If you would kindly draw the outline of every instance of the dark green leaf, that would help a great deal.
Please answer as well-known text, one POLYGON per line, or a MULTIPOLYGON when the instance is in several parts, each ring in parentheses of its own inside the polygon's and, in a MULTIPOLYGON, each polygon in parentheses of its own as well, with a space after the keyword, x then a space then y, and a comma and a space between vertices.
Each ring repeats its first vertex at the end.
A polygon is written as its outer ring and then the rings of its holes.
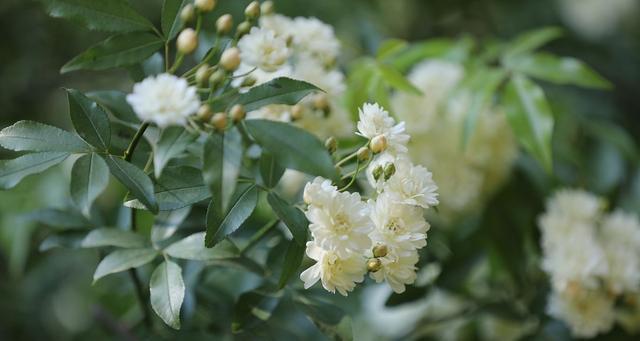
POLYGON ((213 134, 208 137, 203 149, 203 177, 206 184, 208 184, 213 195, 214 203, 220 213, 226 212, 229 201, 234 192, 242 161, 243 152, 242 138, 236 127, 225 132, 224 135, 217 134, 213 134))
POLYGON ((242 331, 256 326, 263 322, 268 320, 278 304, 282 295, 281 291, 274 292, 265 288, 259 288, 252 291, 244 293, 240 296, 234 310, 233 319, 231 327, 233 333, 238 333, 242 331))
POLYGON ((12 125, 3 129, 0 133, 0 146, 10 150, 19 151, 46 152, 63 152, 76 153, 91 152, 91 147, 75 135, 59 128, 31 121, 19 121, 12 125))
POLYGON ((276 186, 284 173, 286 169, 278 164, 272 154, 265 150, 263 150, 259 163, 259 168, 263 184, 268 188, 272 188, 276 186))
POLYGON ((96 101, 108 109, 116 118, 125 122, 138 124, 140 121, 131 107, 126 100, 127 95, 125 92, 113 90, 104 90, 102 91, 95 91, 86 93, 86 96, 96 101))
POLYGON ((149 31, 153 29, 153 25, 145 18, 136 12, 129 4, 126 0, 43 0, 46 10, 52 17, 69 19, 78 22, 90 29, 103 31, 114 32, 149 31))
POLYGON ((163 45, 163 41, 158 37, 149 33, 132 33, 128 34, 113 36, 91 47, 74 58, 63 66, 61 70, 62 73, 79 70, 101 70, 132 65, 143 61, 155 53, 163 45))
POLYGON ((112 175, 117 179, 130 191, 132 195, 140 201, 146 208, 155 213, 158 211, 158 205, 155 197, 153 184, 150 178, 141 170, 132 164, 112 155, 108 155, 106 160, 112 175))
POLYGON ((8 189, 15 186, 26 176, 42 172, 49 168, 62 162, 69 156, 69 153, 57 152, 45 152, 43 153, 39 153, 24 155, 11 160, 0 160, 0 189, 8 189))
POLYGON ((534 83, 524 76, 515 74, 511 79, 507 85, 504 101, 506 113, 512 128, 518 140, 525 148, 529 152, 539 161, 547 171, 551 171, 552 167, 551 140, 554 122, 554 118, 542 89, 534 83))
POLYGON ((80 92, 73 89, 67 89, 70 114, 73 125, 79 135, 88 143, 102 150, 106 150, 110 147, 111 129, 108 116, 103 108, 80 92))
POLYGON ((244 104, 246 111, 252 111, 270 104, 279 104, 294 105, 310 93, 321 90, 312 84, 306 82, 283 77, 280 77, 250 89, 249 91, 239 96, 234 103, 244 104))
POLYGON ((257 119, 245 120, 246 126, 249 132, 260 145, 272 153, 278 163, 283 166, 301 171, 312 175, 316 175, 331 179, 336 179, 337 173, 334 167, 331 157, 321 141, 320 141, 312 134, 302 129, 286 123, 257 119))
POLYGON ((173 126, 163 129, 154 150, 154 170, 156 178, 160 177, 163 169, 170 160, 178 156, 185 151, 188 145, 195 140, 197 136, 190 133, 182 127, 173 126))
POLYGON ((548 27, 526 32, 517 37, 507 46, 505 54, 506 59, 514 56, 528 53, 544 45, 549 42, 562 36, 562 29, 555 27, 548 27))
POLYGON ((384 81, 395 89, 411 93, 418 95, 422 95, 422 92, 417 88, 398 71, 398 70, 391 66, 386 64, 380 64, 378 67, 381 76, 384 81))
POLYGON ((104 191, 108 184, 109 180, 109 170, 107 165, 101 157, 93 153, 82 156, 75 162, 71 172, 70 189, 71 196, 74 202, 81 210, 85 216, 89 216, 90 211, 92 204, 97 197, 104 191))
POLYGON ((463 145, 465 148, 475 128, 477 121, 479 115, 492 104, 494 94, 500 84, 504 79, 506 75, 506 71, 499 69, 483 69, 478 71, 471 81, 470 87, 471 89, 471 101, 464 124, 463 137, 463 145))
POLYGON ((165 250, 166 253, 171 256, 177 258, 202 261, 209 261, 232 258, 239 256, 239 250, 234 244, 228 241, 222 241, 212 248, 205 248, 205 232, 201 232, 189 236, 168 246, 165 250))
POLYGON ((269 192, 267 199, 270 205, 276 214, 285 224, 294 237, 295 242, 302 246, 306 244, 307 238, 307 229, 309 224, 303 212, 288 203, 274 192, 269 192))
POLYGON ((301 245, 295 241, 291 241, 288 246, 284 262, 278 284, 278 288, 281 289, 285 287, 287 283, 298 271, 301 265, 306 248, 305 244, 301 245))
POLYGON ((123 230, 116 228, 101 228, 90 231, 82 241, 81 246, 85 248, 102 247, 110 246, 122 248, 142 248, 146 246, 147 242, 144 237, 134 232, 123 230))
POLYGON ((150 281, 150 302, 153 309, 156 313, 166 324, 175 329, 180 329, 180 311, 185 295, 185 285, 182 276, 182 271, 179 265, 173 262, 166 260, 157 267, 152 274, 150 281))
POLYGON ((141 266, 152 261, 158 254, 156 250, 149 248, 143 248, 141 249, 122 249, 114 251, 105 257, 98 265, 93 277, 94 283, 101 278, 107 275, 123 271, 141 266))
POLYGON ((167 41, 175 38, 178 33, 183 25, 180 15, 181 10, 188 2, 188 0, 165 0, 162 8, 161 23, 162 31, 167 41))
MULTIPOLYGON (((161 178, 156 181, 154 188, 154 192, 159 211, 174 210, 189 206, 211 197, 209 190, 203 182, 201 173, 198 169, 191 167, 169 167, 161 178)), ((125 202, 125 206, 140 209, 146 208, 138 199, 125 202)))
POLYGON ((257 205, 258 195, 258 190, 255 185, 251 185, 240 194, 237 200, 230 208, 222 220, 216 213, 214 208, 210 204, 207 214, 207 231, 205 241, 205 246, 209 248, 214 246, 223 239, 238 229, 251 214, 257 205))

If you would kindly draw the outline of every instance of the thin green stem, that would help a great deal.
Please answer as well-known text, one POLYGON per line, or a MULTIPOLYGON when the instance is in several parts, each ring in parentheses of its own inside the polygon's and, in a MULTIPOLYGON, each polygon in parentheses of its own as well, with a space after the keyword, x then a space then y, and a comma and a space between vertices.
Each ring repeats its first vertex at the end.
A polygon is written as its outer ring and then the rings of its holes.
POLYGON ((337 162, 335 166, 338 167, 339 167, 344 164, 351 160, 353 158, 357 156, 357 149, 356 151, 348 155, 341 160, 337 162))
POLYGON ((169 43, 167 42, 165 42, 164 47, 164 52, 165 68, 165 72, 168 72, 170 67, 169 62, 169 43))
POLYGON ((279 220, 277 219, 273 219, 268 222, 262 227, 254 234, 240 253, 241 255, 245 254, 261 240, 276 224, 279 220))
POLYGON ((133 154, 134 151, 144 134, 144 133, 149 126, 149 122, 143 122, 136 133, 135 134, 126 150, 125 149, 124 155, 123 157, 125 161, 130 162, 132 158, 133 154))
POLYGON ((350 182, 345 186, 338 190, 341 192, 349 188, 355 181, 357 177, 360 170, 360 160, 357 160, 356 167, 352 178, 350 182))
POLYGON ((168 73, 172 74, 175 73, 182 63, 184 59, 184 54, 179 52, 178 53, 177 57, 176 55, 176 59, 174 62, 173 66, 169 69, 168 73))

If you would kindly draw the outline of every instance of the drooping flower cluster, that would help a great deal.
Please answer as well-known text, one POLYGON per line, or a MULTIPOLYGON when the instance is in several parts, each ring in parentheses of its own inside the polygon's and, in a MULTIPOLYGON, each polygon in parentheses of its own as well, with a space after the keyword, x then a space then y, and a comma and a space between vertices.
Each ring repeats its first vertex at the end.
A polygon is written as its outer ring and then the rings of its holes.
POLYGON ((470 104, 470 97, 459 89, 464 76, 464 69, 462 65, 448 61, 432 60, 416 65, 407 78, 424 94, 420 95, 404 92, 398 92, 393 95, 390 103, 400 119, 406 122, 408 132, 412 137, 407 149, 412 161, 429 167, 433 172, 442 196, 438 216, 447 220, 452 220, 479 207, 487 196, 491 193, 506 179, 517 151, 517 146, 505 118, 498 108, 492 107, 477 115, 476 125, 465 147, 462 139, 465 122, 470 104))
POLYGON ((616 311, 614 304, 617 298, 627 295, 637 295, 640 291, 640 223, 637 217, 620 211, 605 214, 603 200, 587 192, 579 190, 560 190, 548 202, 546 211, 538 220, 542 233, 542 247, 544 254, 542 267, 550 275, 553 289, 547 308, 549 314, 566 322, 576 337, 591 337, 611 329, 616 319, 616 311))
POLYGON ((397 124, 382 107, 376 104, 365 104, 361 110, 357 133, 369 140, 368 148, 378 153, 367 168, 367 177, 376 190, 377 198, 364 202, 358 193, 342 192, 328 180, 319 177, 306 184, 304 191, 304 200, 308 205, 306 212, 313 241, 307 242, 307 255, 317 263, 303 272, 300 276, 307 289, 319 280, 326 290, 344 295, 355 287, 355 283, 362 282, 367 271, 377 283, 386 280, 394 291, 400 293, 405 290, 405 285, 413 283, 416 278, 416 265, 419 259, 418 250, 425 246, 429 224, 424 218, 424 209, 438 204, 437 189, 430 172, 424 167, 412 164, 406 156, 406 145, 410 137, 405 132, 404 123, 397 124))

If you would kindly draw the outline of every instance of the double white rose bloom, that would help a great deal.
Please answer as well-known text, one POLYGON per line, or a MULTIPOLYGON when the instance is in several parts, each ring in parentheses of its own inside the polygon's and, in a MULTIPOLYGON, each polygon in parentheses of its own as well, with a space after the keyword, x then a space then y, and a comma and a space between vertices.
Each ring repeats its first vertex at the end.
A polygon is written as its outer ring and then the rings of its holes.
POLYGON ((614 304, 618 298, 637 296, 640 292, 640 223, 637 217, 620 211, 604 214, 604 200, 589 193, 579 190, 560 190, 548 201, 546 212, 540 217, 539 222, 542 234, 542 247, 544 255, 542 262, 543 269, 551 276, 552 291, 547 308, 549 314, 566 322, 576 337, 592 337, 611 329, 619 314, 614 304))
POLYGON ((354 288, 356 283, 362 282, 367 271, 376 282, 386 281, 394 291, 400 293, 405 290, 405 286, 414 282, 416 278, 416 265, 419 260, 418 250, 426 245, 427 232, 430 226, 424 218, 424 210, 438 204, 437 189, 430 172, 421 166, 413 165, 408 159, 406 154, 409 137, 405 132, 404 123, 396 124, 386 111, 377 104, 365 104, 361 110, 357 133, 371 141, 383 135, 386 145, 383 153, 376 155, 366 170, 368 179, 377 194, 377 198, 363 201, 358 193, 340 192, 329 180, 318 177, 306 185, 304 191, 304 200, 308 205, 306 212, 313 241, 307 242, 307 255, 317 263, 306 270, 300 276, 306 289, 320 281, 325 289, 345 295, 354 288))

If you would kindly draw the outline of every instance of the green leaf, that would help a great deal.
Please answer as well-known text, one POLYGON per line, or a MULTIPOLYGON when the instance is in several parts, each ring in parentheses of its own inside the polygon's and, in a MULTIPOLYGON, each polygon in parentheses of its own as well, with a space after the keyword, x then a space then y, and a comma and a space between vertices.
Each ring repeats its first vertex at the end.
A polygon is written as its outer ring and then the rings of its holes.
POLYGON ((103 90, 101 91, 95 91, 86 93, 86 96, 96 101, 105 107, 118 119, 125 122, 139 124, 140 121, 130 105, 126 100, 127 93, 121 91, 111 90, 103 90))
POLYGON ((128 34, 112 36, 101 42, 91 47, 74 58, 62 67, 61 73, 65 73, 78 70, 101 70, 132 65, 143 61, 152 55, 163 46, 163 41, 158 37, 149 33, 130 33, 128 34))
POLYGON ((238 333, 242 331, 256 326, 268 320, 279 303, 283 293, 279 291, 274 292, 268 288, 259 288, 252 291, 243 293, 239 298, 235 306, 231 328, 233 333, 238 333))
POLYGON ((283 166, 301 171, 312 175, 316 175, 331 179, 337 179, 337 173, 334 167, 331 157, 321 141, 320 141, 312 134, 302 129, 286 123, 259 119, 245 120, 246 127, 249 132, 260 145, 272 153, 278 163, 283 166))
POLYGON ((171 237, 185 220, 191 211, 191 207, 189 206, 177 210, 167 211, 162 211, 156 216, 152 226, 151 235, 151 239, 153 243, 158 243, 171 237))
POLYGON ((41 242, 38 248, 38 252, 44 252, 52 249, 59 248, 67 248, 72 249, 80 247, 81 242, 84 237, 84 233, 81 233, 77 231, 66 231, 59 233, 55 233, 48 236, 41 242))
POLYGON ((150 302, 153 309, 156 313, 166 324, 175 329, 180 329, 180 311, 185 295, 185 285, 183 280, 180 266, 173 262, 166 260, 157 267, 152 274, 150 281, 150 302))
POLYGON ((481 69, 474 75, 470 82, 471 98, 471 102, 464 122, 463 135, 463 146, 466 148, 468 142, 475 128, 478 117, 485 109, 491 105, 493 97, 498 87, 506 76, 506 72, 501 69, 481 69))
POLYGON ((73 125, 79 135, 88 143, 102 150, 106 150, 110 147, 111 129, 108 116, 104 110, 95 102, 87 97, 79 91, 72 89, 67 89, 70 114, 73 125))
POLYGON ((560 37, 563 33, 561 29, 557 27, 547 27, 544 28, 526 32, 515 38, 507 47, 505 53, 505 58, 510 58, 519 55, 528 53, 560 37))
POLYGON ((539 54, 528 55, 513 59, 509 63, 508 67, 513 70, 520 72, 532 77, 558 84, 569 84, 587 87, 607 89, 611 87, 611 83, 599 75, 584 63, 574 58, 566 57, 559 57, 545 53, 537 53, 539 54))
POLYGON ((19 121, 12 125, 3 129, 0 133, 0 146, 10 150, 19 151, 46 152, 63 152, 76 153, 91 152, 91 147, 75 135, 59 128, 31 121, 19 121))
POLYGON ((306 244, 307 238, 307 229, 309 224, 303 212, 288 203, 274 192, 269 192, 267 198, 268 202, 276 214, 285 224, 294 237, 295 242, 302 246, 306 244))
POLYGON ((236 127, 226 131, 224 135, 218 134, 213 134, 209 136, 205 143, 203 150, 203 176, 205 183, 209 185, 217 209, 220 214, 226 212, 229 201, 235 190, 238 175, 239 175, 243 154, 242 138, 236 127))
POLYGON ((129 4, 127 0, 44 0, 45 8, 48 14, 57 18, 63 18, 75 21, 83 25, 92 30, 115 32, 148 31, 152 30, 153 26, 147 19, 136 12, 129 4))
POLYGON ((404 72, 410 69, 415 64, 426 59, 433 58, 441 58, 449 53, 456 46, 456 42, 449 39, 434 39, 414 44, 413 44, 393 58, 392 63, 397 70, 404 72))
POLYGON ((382 61, 394 55, 407 48, 408 44, 406 41, 398 39, 390 39, 381 43, 376 54, 376 58, 378 61, 382 61))
POLYGON ((178 156, 185 151, 188 145, 195 140, 197 136, 190 133, 182 127, 172 126, 162 130, 158 141, 154 149, 154 156, 153 160, 154 164, 154 171, 156 178, 160 177, 163 169, 170 160, 178 156))
POLYGON ((161 23, 162 31, 167 41, 172 40, 180 31, 183 25, 180 15, 182 8, 187 4, 188 0, 165 0, 162 7, 161 23))
POLYGON ((57 152, 42 152, 44 153, 27 154, 11 160, 0 160, 0 189, 8 189, 14 187, 26 176, 42 172, 53 166, 58 164, 65 160, 69 155, 69 153, 57 152))
POLYGON ((232 243, 228 241, 222 241, 212 248, 205 248, 205 232, 193 234, 168 246, 164 251, 170 256, 183 259, 203 261, 210 261, 237 257, 240 253, 237 247, 232 243))
POLYGON ((110 274, 124 271, 133 268, 139 267, 152 261, 158 254, 156 250, 149 248, 139 248, 137 249, 122 249, 114 251, 105 257, 98 265, 93 277, 93 281, 94 283, 101 278, 110 274))
POLYGON ((285 257, 284 262, 278 284, 278 288, 281 289, 285 287, 287 283, 298 271, 302 263, 303 258, 306 248, 305 244, 301 245, 294 240, 289 243, 285 257))
POLYGON ((109 180, 109 170, 107 165, 103 159, 96 154, 92 153, 83 156, 74 163, 71 174, 70 187, 70 194, 74 202, 81 210, 85 216, 89 216, 91 207, 94 201, 107 187, 109 180))
POLYGON ((122 248, 141 248, 146 247, 147 243, 144 237, 132 231, 127 231, 116 228, 101 228, 90 231, 82 241, 81 246, 85 248, 103 247, 110 246, 122 248))
MULTIPOLYGON (((375 72, 372 77, 370 81, 368 91, 368 98, 374 100, 384 108, 391 108, 389 96, 389 91, 386 86, 386 82, 383 78, 381 72, 375 72)), ((393 113, 390 114, 393 116, 393 113)))
POLYGON ((46 208, 29 212, 28 214, 24 216, 27 220, 36 221, 45 225, 63 230, 72 229, 87 229, 92 225, 90 221, 88 221, 86 217, 75 211, 66 209, 46 208))
POLYGON ((136 198, 148 209, 154 213, 157 213, 158 209, 158 205, 155 197, 153 184, 150 178, 141 170, 132 164, 110 154, 106 159, 108 165, 111 173, 119 181, 130 191, 132 195, 136 198))
POLYGON ((273 155, 267 151, 263 150, 261 157, 259 161, 259 169, 263 184, 268 188, 272 188, 276 186, 283 175, 286 169, 278 164, 273 155))
POLYGON ((270 104, 276 104, 295 105, 306 96, 313 92, 322 90, 314 85, 306 82, 283 77, 279 77, 265 83, 252 88, 247 92, 239 96, 232 104, 240 104, 244 105, 246 111, 252 111, 270 104))
POLYGON ((210 204, 207 214, 207 228, 205 242, 205 246, 209 248, 214 246, 226 237, 237 230, 251 214, 254 210, 257 204, 258 196, 258 190, 255 185, 251 185, 239 194, 238 198, 230 208, 226 215, 222 220, 216 213, 215 209, 210 204))
POLYGON ((379 64, 378 67, 381 76, 384 81, 391 86, 398 90, 404 91, 418 95, 422 95, 422 92, 417 88, 398 71, 398 70, 391 66, 386 64, 379 64))
POLYGON ((552 168, 551 142, 554 120, 551 110, 542 89, 526 77, 521 75, 515 74, 508 83, 506 88, 504 102, 506 113, 511 126, 518 140, 525 148, 529 152, 538 160, 545 169, 550 172, 552 168))
POLYGON ((345 315, 344 311, 330 302, 326 302, 309 295, 308 296, 296 295, 294 298, 294 303, 310 318, 314 321, 319 321, 328 325, 338 325, 345 315))

